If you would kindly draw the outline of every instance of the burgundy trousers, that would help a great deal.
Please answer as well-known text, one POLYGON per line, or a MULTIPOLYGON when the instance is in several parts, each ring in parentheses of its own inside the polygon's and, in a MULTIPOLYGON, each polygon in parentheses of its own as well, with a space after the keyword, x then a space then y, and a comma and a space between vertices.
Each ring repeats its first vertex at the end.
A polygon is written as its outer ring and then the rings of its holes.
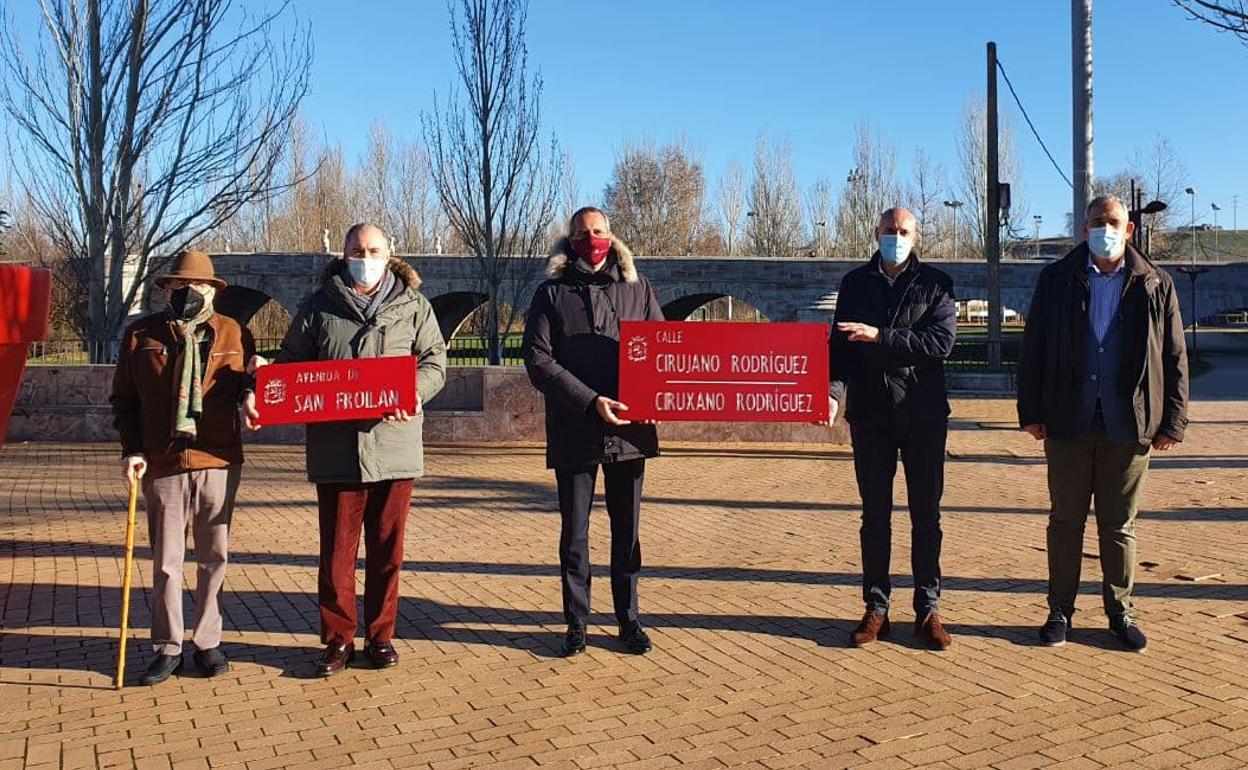
POLYGON ((362 528, 365 542, 365 587, 364 606, 366 639, 376 643, 389 642, 394 634, 399 594, 399 578, 403 560, 403 535, 414 483, 411 478, 364 484, 317 484, 319 514, 320 552, 318 595, 322 643, 343 645, 354 641, 357 628, 355 570, 362 528))

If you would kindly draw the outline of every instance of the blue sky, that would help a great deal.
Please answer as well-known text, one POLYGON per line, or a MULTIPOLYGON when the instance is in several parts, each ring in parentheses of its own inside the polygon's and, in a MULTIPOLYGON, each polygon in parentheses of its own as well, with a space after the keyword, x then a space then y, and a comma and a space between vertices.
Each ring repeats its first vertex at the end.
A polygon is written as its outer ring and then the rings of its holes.
MULTIPOLYGON (((804 186, 823 174, 840 184, 849 168, 854 126, 865 120, 886 134, 897 150, 902 182, 908 179, 911 156, 920 145, 952 174, 956 171, 955 137, 964 101, 985 88, 984 42, 996 40, 1000 57, 1044 139, 1068 174, 1070 165, 1070 4, 1060 0, 949 0, 939 3, 902 0, 888 4, 840 1, 655 0, 562 2, 532 0, 528 28, 530 63, 544 75, 543 121, 575 159, 581 191, 587 199, 599 199, 617 150, 628 140, 685 138, 701 153, 710 187, 731 160, 748 168, 759 131, 790 140, 797 179, 804 186)), ((1096 168, 1099 176, 1121 171, 1134 150, 1159 133, 1172 143, 1199 191, 1198 212, 1206 220, 1211 200, 1223 205, 1220 223, 1230 226, 1231 196, 1238 194, 1248 224, 1248 88, 1248 46, 1186 18, 1168 0, 1095 0, 1094 13, 1096 168)), ((433 92, 446 93, 452 77, 446 5, 439 0, 298 0, 297 13, 311 24, 316 50, 312 86, 303 110, 314 130, 356 159, 373 120, 382 120, 395 133, 416 137, 420 111, 431 104, 433 92)), ((1022 187, 1032 213, 1042 214, 1046 233, 1060 230, 1071 194, 1026 128, 1002 85, 1002 108, 1012 120, 1023 169, 1022 187)))

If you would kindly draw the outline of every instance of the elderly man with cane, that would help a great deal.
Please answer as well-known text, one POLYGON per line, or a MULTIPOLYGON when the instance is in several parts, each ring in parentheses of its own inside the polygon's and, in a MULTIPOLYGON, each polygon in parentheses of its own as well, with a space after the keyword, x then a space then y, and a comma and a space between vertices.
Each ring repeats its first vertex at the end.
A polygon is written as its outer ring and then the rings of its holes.
POLYGON ((252 383, 244 368, 254 353, 254 341, 244 326, 213 311, 213 296, 226 284, 216 277, 208 254, 187 250, 176 257, 170 271, 155 278, 156 287, 168 298, 165 310, 139 319, 125 331, 113 379, 111 402, 122 448, 121 473, 131 486, 142 484, 154 570, 151 639, 155 655, 139 682, 150 686, 164 681, 182 668, 183 621, 182 584, 187 529, 193 534, 197 571, 193 637, 195 665, 207 678, 228 671, 229 663, 219 648, 222 626, 220 602, 227 562, 228 533, 243 460, 238 406, 252 383))

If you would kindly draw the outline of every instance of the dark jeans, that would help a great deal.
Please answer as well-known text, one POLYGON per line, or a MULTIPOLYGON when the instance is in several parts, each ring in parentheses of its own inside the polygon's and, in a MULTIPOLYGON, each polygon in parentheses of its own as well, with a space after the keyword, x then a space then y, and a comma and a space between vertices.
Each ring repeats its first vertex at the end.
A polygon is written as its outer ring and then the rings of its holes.
MULTIPOLYGON (((638 618, 637 583, 641 568, 641 550, 639 540, 639 520, 645 461, 640 459, 603 464, 606 506, 610 522, 611 540, 610 568, 612 595, 617 622, 621 625, 638 618)), ((574 470, 556 469, 559 503, 562 522, 559 552, 565 622, 570 625, 587 623, 590 610, 590 587, 591 579, 588 536, 590 512, 599 465, 574 470)))
POLYGON ((911 564, 915 586, 913 609, 919 618, 938 609, 941 573, 939 560, 941 551, 940 502, 943 491, 947 423, 944 419, 917 421, 897 412, 869 419, 858 418, 850 425, 856 477, 863 506, 860 534, 863 566, 863 598, 868 611, 887 613, 890 601, 891 518, 893 506, 893 488, 899 453, 904 468, 911 525, 911 564))
POLYGON ((391 641, 395 628, 403 553, 404 530, 414 482, 411 478, 365 484, 317 484, 320 532, 320 554, 318 590, 322 643, 346 644, 354 640, 357 628, 355 569, 362 528, 365 542, 365 589, 364 606, 366 639, 378 643, 391 641))
POLYGON ((1086 436, 1070 440, 1049 439, 1045 441, 1051 509, 1047 530, 1049 573, 1048 602, 1051 610, 1062 611, 1068 618, 1073 614, 1080 581, 1085 525, 1094 500, 1103 583, 1102 592, 1105 614, 1113 620, 1132 615, 1131 595, 1133 587, 1136 545, 1135 521, 1150 456, 1150 447, 1131 442, 1116 441, 1108 436, 1103 424, 1098 421, 1086 436))

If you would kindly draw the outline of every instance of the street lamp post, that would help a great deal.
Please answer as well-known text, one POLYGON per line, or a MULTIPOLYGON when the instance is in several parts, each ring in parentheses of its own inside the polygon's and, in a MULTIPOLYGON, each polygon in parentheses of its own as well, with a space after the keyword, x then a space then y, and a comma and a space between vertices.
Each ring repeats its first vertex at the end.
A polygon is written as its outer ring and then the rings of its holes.
POLYGON ((1033 215, 1034 230, 1034 237, 1035 257, 1038 261, 1040 257, 1040 233, 1042 221, 1042 215, 1033 215))
POLYGON ((952 257, 955 262, 958 258, 958 209, 964 204, 960 201, 956 200, 947 200, 942 203, 951 210, 951 215, 953 235, 953 253, 952 257))
POLYGON ((1219 237, 1218 228, 1218 213, 1222 208, 1215 202, 1211 203, 1211 208, 1213 212, 1213 223, 1215 247, 1215 258, 1216 260, 1219 253, 1218 242, 1219 237))
POLYGON ((1192 238, 1191 256, 1190 261, 1193 269, 1195 265, 1196 248, 1197 244, 1196 225, 1195 204, 1197 192, 1194 187, 1186 187, 1185 192, 1190 196, 1191 202, 1191 219, 1190 226, 1192 238))

